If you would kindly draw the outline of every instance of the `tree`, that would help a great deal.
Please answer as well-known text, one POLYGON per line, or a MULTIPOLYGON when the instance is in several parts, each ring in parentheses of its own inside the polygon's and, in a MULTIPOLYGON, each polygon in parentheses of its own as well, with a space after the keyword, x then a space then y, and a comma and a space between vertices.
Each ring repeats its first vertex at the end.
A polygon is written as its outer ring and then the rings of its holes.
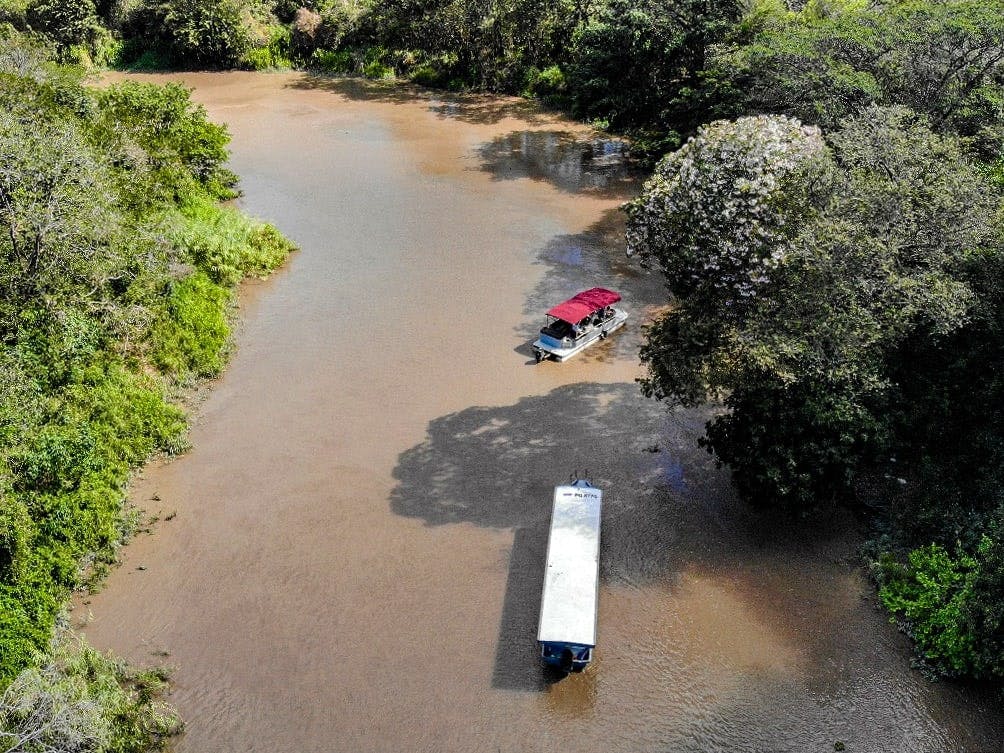
POLYGON ((819 132, 777 115, 707 125, 681 150, 665 158, 639 198, 629 206, 629 247, 659 264, 679 305, 654 325, 641 354, 650 371, 642 387, 657 398, 690 405, 721 395, 729 412, 710 423, 704 443, 732 468, 741 491, 754 501, 800 508, 828 504, 849 495, 856 474, 890 444, 891 416, 897 395, 887 360, 911 335, 941 337, 961 327, 974 298, 958 270, 964 258, 989 238, 993 200, 956 139, 935 135, 926 120, 903 108, 873 108, 850 120, 824 146, 819 132))
POLYGON ((605 119, 615 128, 644 126, 686 132, 696 125, 687 97, 696 89, 698 73, 704 68, 706 48, 718 39, 739 16, 739 4, 730 0, 610 0, 574 35, 568 71, 568 82, 574 112, 581 117, 605 119))
POLYGON ((397 49, 425 51, 449 75, 483 90, 521 92, 531 70, 548 67, 561 55, 575 27, 587 11, 588 0, 387 0, 373 5, 364 20, 359 34, 362 42, 397 49))
POLYGON ((10 307, 24 304, 45 305, 54 297, 83 294, 107 280, 119 263, 109 241, 117 229, 117 219, 112 207, 114 198, 107 170, 91 150, 79 128, 73 122, 56 120, 39 121, 26 112, 0 110, 0 300, 5 322, 14 322, 10 307))
POLYGON ((50 37, 63 49, 88 41, 98 26, 97 10, 93 0, 35 0, 27 9, 28 20, 32 27, 50 37))
POLYGON ((235 67, 252 44, 241 5, 235 0, 148 0, 130 16, 127 31, 152 46, 160 48, 170 56, 175 64, 189 68, 202 66, 235 67))
POLYGON ((881 0, 869 4, 850 0, 810 2, 794 12, 779 4, 759 2, 730 33, 727 42, 714 48, 704 78, 714 110, 727 117, 748 112, 784 113, 828 130, 836 128, 841 120, 869 105, 905 105, 928 116, 935 130, 981 137, 984 156, 993 156, 1000 148, 1004 118, 1000 104, 1004 95, 1004 16, 996 6, 983 0, 881 0))
POLYGON ((130 195, 137 186, 143 193, 136 199, 181 198, 191 193, 195 181, 222 198, 233 198, 230 190, 237 180, 235 175, 224 167, 228 157, 229 134, 225 126, 210 122, 203 107, 192 102, 189 89, 173 83, 162 86, 137 82, 125 82, 104 89, 99 95, 99 116, 95 129, 102 147, 118 157, 120 165, 130 167, 129 179, 140 185, 123 187, 130 195), (145 168, 153 173, 149 176, 142 175, 145 168))

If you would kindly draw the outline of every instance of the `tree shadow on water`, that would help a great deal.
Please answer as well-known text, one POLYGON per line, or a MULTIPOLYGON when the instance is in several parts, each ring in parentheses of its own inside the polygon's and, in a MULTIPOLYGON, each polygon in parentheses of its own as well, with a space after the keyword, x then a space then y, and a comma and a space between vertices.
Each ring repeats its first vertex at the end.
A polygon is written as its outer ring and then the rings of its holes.
POLYGON ((550 113, 538 103, 531 100, 499 95, 451 92, 429 89, 403 81, 381 81, 346 75, 331 75, 320 73, 304 73, 287 85, 288 88, 331 92, 351 100, 394 104, 425 103, 429 112, 444 120, 455 120, 476 125, 493 125, 509 117, 533 124, 550 122, 560 117, 557 113, 550 113))
POLYGON ((707 415, 696 411, 667 413, 663 407, 643 397, 634 383, 603 384, 583 383, 558 388, 545 395, 525 397, 512 406, 471 408, 432 421, 426 440, 401 454, 394 474, 397 484, 390 497, 394 513, 421 519, 432 526, 466 522, 489 528, 514 530, 493 675, 494 687, 532 691, 544 689, 554 678, 542 672, 535 644, 553 488, 576 470, 587 468, 594 483, 604 490, 601 566, 601 581, 639 585, 677 572, 673 543, 691 527, 706 527, 709 511, 733 498, 728 480, 695 444, 707 415), (702 509, 696 520, 688 510, 696 504, 702 509))
POLYGON ((597 134, 590 139, 569 131, 557 130, 518 130, 498 137, 482 145, 477 151, 482 161, 480 169, 488 173, 496 180, 510 180, 524 178, 549 183, 560 190, 569 193, 587 193, 598 197, 627 199, 638 192, 642 173, 627 157, 627 143, 620 139, 597 134))

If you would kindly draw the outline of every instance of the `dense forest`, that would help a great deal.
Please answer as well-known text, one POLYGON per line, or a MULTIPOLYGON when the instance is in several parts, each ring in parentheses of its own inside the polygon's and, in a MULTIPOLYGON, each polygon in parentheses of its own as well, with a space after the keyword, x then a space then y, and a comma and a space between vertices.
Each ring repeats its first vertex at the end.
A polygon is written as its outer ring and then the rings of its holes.
POLYGON ((655 170, 628 212, 628 251, 663 274, 675 306, 649 329, 643 352, 645 393, 673 405, 723 404, 702 440, 752 504, 811 519, 842 505, 856 510, 873 531, 866 552, 884 605, 915 642, 924 665, 941 675, 999 681, 1004 677, 1004 300, 1004 12, 989 0, 319 0, 0 0, 0 154, 0 435, 0 681, 52 660, 48 640, 68 590, 110 561, 129 524, 120 507, 129 470, 155 451, 182 448, 184 418, 174 399, 180 384, 222 368, 232 287, 243 275, 265 273, 289 252, 278 233, 215 204, 233 194, 234 178, 224 167, 227 137, 179 88, 124 84, 97 90, 81 86, 79 69, 95 64, 143 69, 305 67, 332 73, 406 79, 428 86, 530 95, 588 122, 630 136, 634 156, 655 170))

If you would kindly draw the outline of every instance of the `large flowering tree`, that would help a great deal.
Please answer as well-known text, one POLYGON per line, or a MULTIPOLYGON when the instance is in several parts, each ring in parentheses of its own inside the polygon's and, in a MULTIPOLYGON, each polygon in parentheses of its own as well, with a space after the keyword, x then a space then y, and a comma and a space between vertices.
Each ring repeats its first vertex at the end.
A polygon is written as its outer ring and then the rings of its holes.
POLYGON ((659 266, 678 305, 651 327, 641 355, 650 370, 642 385, 649 395, 689 406, 720 397, 729 410, 709 424, 705 444, 732 468, 741 490, 754 501, 803 508, 827 503, 848 492, 859 469, 889 446, 897 394, 889 366, 909 337, 948 334, 964 322, 973 296, 958 273, 959 265, 988 238, 992 201, 958 141, 934 134, 924 119, 904 108, 870 108, 825 140, 818 130, 782 116, 762 116, 712 123, 660 164, 640 197, 627 206, 629 251, 659 266))

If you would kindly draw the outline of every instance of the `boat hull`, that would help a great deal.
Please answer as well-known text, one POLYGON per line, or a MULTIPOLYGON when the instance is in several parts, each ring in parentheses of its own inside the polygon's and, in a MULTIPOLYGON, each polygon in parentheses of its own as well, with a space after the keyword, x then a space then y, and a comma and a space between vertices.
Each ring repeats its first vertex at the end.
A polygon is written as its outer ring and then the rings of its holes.
POLYGON ((605 338, 610 334, 624 326, 628 318, 628 314, 621 310, 617 309, 612 317, 584 333, 566 347, 549 342, 542 337, 537 339, 531 347, 538 362, 543 360, 550 359, 560 362, 567 360, 580 353, 588 347, 605 338))

